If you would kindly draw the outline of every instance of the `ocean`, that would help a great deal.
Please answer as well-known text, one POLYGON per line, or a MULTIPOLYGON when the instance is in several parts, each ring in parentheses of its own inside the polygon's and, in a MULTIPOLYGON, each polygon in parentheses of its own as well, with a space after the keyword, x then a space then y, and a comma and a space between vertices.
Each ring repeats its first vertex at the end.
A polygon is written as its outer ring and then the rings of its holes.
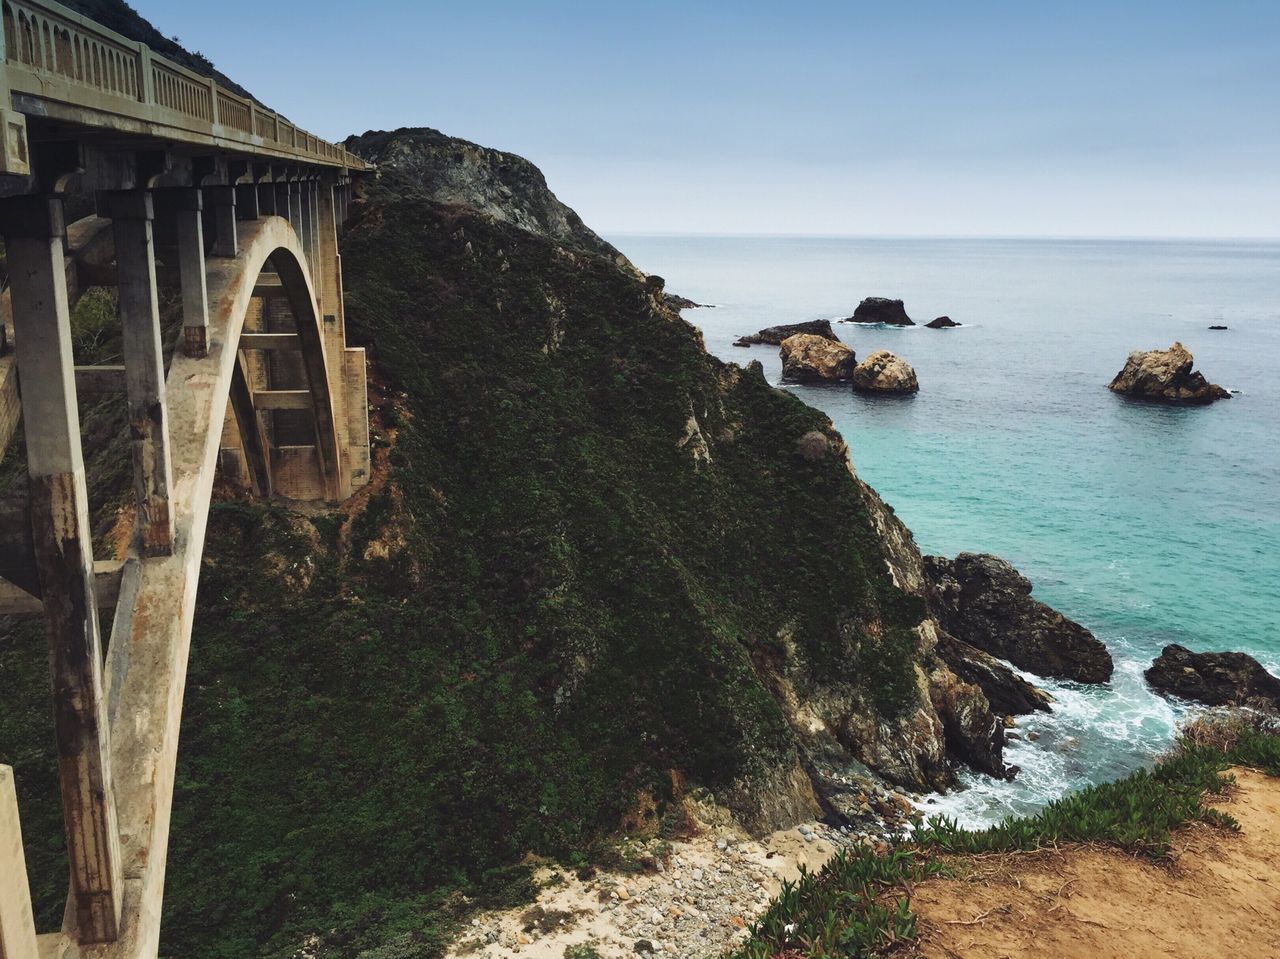
POLYGON ((701 328, 709 351, 730 362, 761 361, 771 382, 779 383, 780 364, 776 347, 735 348, 734 338, 774 324, 849 316, 865 296, 900 297, 918 325, 944 314, 965 325, 953 330, 837 325, 837 333, 861 356, 888 348, 915 366, 921 393, 908 399, 860 396, 846 386, 786 386, 831 417, 850 445, 855 466, 909 525, 923 551, 951 556, 962 550, 998 553, 1032 580, 1037 596, 1088 627, 1109 646, 1117 666, 1112 684, 1096 687, 1037 679, 1060 701, 1053 714, 1020 719, 1006 758, 1023 770, 1012 784, 965 773, 962 787, 926 807, 973 826, 1034 809, 1076 787, 1117 778, 1150 762, 1170 741, 1181 711, 1148 689, 1141 673, 1166 643, 1180 643, 1194 650, 1241 650, 1280 672, 1280 241, 676 237, 626 235, 609 237, 640 269, 666 277, 668 290, 716 307, 685 311, 684 317, 701 328), (1209 379, 1239 393, 1207 408, 1171 408, 1129 401, 1105 389, 1132 350, 1165 347, 1182 340, 1209 379))

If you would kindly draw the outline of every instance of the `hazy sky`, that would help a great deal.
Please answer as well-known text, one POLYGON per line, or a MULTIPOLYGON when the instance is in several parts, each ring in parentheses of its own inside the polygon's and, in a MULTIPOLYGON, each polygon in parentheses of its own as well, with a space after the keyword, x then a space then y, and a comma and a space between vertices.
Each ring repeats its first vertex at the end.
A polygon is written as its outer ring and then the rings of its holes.
POLYGON ((1280 1, 1058 2, 776 2, 591 3, 504 0, 416 3, 405 0, 220 0, 216 3, 133 0, 142 14, 311 131, 333 139, 368 129, 423 125, 526 156, 543 168, 555 192, 599 231, 852 234, 1280 236, 1280 1))

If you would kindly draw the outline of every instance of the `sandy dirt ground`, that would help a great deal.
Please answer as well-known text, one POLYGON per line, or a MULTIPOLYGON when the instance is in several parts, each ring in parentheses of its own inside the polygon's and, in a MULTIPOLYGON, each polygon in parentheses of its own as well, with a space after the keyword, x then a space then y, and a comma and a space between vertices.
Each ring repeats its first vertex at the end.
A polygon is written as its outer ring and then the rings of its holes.
POLYGON ((536 877, 545 885, 535 904, 519 909, 488 913, 476 918, 448 953, 448 959, 563 959, 576 946, 590 945, 601 959, 633 959, 647 955, 695 959, 720 955, 747 938, 747 926, 764 912, 783 881, 797 879, 801 866, 813 872, 821 868, 838 846, 854 841, 814 822, 757 840, 725 832, 710 831, 693 839, 670 843, 662 870, 637 873, 599 872, 583 880, 568 870, 546 867, 536 877))
POLYGON ((1241 822, 1239 834, 1195 824, 1175 834, 1172 863, 1160 865, 1100 847, 977 858, 968 877, 918 884, 912 906, 920 918, 920 953, 929 959, 1017 959, 1023 957, 1070 959, 1202 959, 1209 957, 1280 959, 1280 781, 1252 771, 1235 769, 1239 788, 1217 806, 1241 822))

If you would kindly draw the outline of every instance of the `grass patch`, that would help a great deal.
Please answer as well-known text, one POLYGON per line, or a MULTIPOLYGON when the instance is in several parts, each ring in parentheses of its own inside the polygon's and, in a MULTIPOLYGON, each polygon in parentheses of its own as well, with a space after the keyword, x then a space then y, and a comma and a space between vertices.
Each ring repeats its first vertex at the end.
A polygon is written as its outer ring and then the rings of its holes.
POLYGON ((823 871, 785 885, 765 916, 752 926, 750 942, 733 954, 734 959, 819 959, 880 956, 916 936, 915 917, 910 908, 910 883, 945 872, 946 864, 939 854, 974 854, 1028 850, 1068 843, 1105 843, 1158 860, 1168 857, 1172 830, 1195 821, 1235 831, 1240 825, 1230 816, 1205 804, 1207 797, 1223 794, 1235 781, 1223 772, 1235 765, 1254 767, 1272 776, 1280 775, 1280 738, 1274 718, 1237 711, 1225 711, 1195 719, 1181 731, 1173 751, 1150 770, 1142 770, 1116 782, 1089 787, 1050 804, 1036 816, 1009 819, 983 830, 968 830, 947 819, 931 820, 909 837, 902 837, 883 858, 869 850, 836 856, 823 871))

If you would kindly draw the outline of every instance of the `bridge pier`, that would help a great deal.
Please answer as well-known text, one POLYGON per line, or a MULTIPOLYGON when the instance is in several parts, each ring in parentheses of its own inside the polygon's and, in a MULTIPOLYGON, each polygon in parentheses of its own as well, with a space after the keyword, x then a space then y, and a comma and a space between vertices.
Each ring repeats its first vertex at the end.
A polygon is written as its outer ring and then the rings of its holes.
POLYGON ((0 959, 38 959, 38 950, 17 807, 12 767, 0 765, 0 959))
POLYGON ((201 357, 207 355, 209 320, 203 226, 203 209, 202 194, 199 189, 182 188, 170 191, 178 247, 179 275, 183 306, 184 351, 188 356, 201 357))
POLYGON ((213 255, 221 257, 234 258, 238 253, 236 219, 236 191, 234 186, 218 185, 207 187, 204 192, 214 210, 215 240, 213 255))
POLYGON ((172 482, 164 374, 152 223, 154 216, 152 196, 146 191, 121 191, 102 194, 107 215, 112 219, 117 262, 119 307, 123 331, 123 348, 138 519, 138 532, 143 556, 168 555, 173 549, 173 530, 170 503, 172 482))
POLYGON ((0 201, 0 227, 6 239, 23 417, 29 427, 26 438, 32 532, 52 671, 60 782, 71 875, 71 902, 81 943, 112 942, 119 935, 122 897, 122 871, 108 728, 89 513, 76 398, 64 251, 65 230, 62 199, 34 194, 0 201))

